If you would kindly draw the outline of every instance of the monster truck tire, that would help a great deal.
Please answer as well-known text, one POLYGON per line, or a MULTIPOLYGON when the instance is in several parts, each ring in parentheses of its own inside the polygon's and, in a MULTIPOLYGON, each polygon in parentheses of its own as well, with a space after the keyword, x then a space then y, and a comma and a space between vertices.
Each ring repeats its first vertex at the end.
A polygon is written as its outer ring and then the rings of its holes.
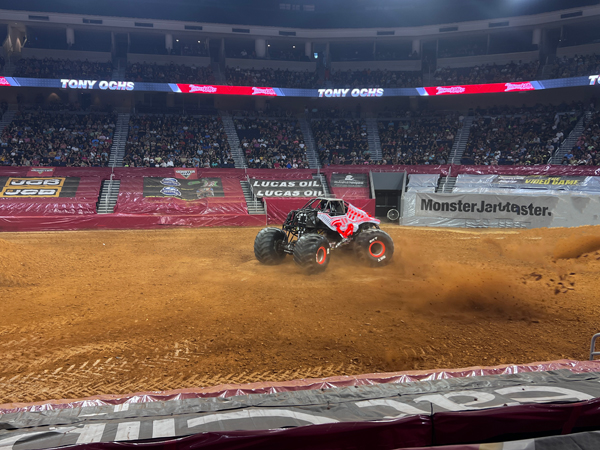
POLYGON ((330 247, 329 242, 326 237, 318 234, 305 234, 295 243, 293 256, 295 263, 308 273, 318 273, 324 271, 328 266, 330 258, 330 247))
POLYGON ((384 231, 377 229, 362 231, 356 238, 354 243, 355 253, 359 260, 368 265, 373 267, 386 265, 391 262, 394 251, 394 244, 392 238, 384 231))
POLYGON ((283 246, 286 242, 287 238, 285 233, 281 229, 275 228, 264 228, 256 236, 254 244, 254 251, 256 259, 260 262, 267 265, 276 265, 280 264, 284 261, 286 254, 284 251, 283 246))

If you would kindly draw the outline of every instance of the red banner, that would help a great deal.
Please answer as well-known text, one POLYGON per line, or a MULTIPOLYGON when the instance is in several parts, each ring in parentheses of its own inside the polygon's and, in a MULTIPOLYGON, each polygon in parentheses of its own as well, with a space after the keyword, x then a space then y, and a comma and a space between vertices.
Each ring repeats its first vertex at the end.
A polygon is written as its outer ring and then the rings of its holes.
POLYGON ((252 96, 278 96, 274 88, 270 87, 235 86, 221 85, 208 85, 186 84, 177 84, 177 86, 182 93, 213 94, 235 95, 252 96))
POLYGON ((482 84, 467 85, 447 86, 442 86, 424 87, 423 89, 431 96, 445 95, 462 94, 477 94, 488 93, 511 92, 528 91, 535 90, 535 88, 532 84, 532 82, 527 81, 525 82, 517 82, 482 84))

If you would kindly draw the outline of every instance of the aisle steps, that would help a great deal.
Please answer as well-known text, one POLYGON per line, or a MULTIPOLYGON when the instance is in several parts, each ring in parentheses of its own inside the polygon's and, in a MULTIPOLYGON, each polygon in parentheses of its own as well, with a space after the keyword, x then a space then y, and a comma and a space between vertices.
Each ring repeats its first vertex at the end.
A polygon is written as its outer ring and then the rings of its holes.
POLYGON ((221 110, 219 113, 222 120, 223 126, 227 136, 228 141, 235 164, 235 168, 247 168, 248 166, 243 152, 241 148, 239 139, 233 119, 229 113, 225 111, 221 110))
POLYGON ((123 160, 125 153, 125 148, 128 136, 130 113, 120 113, 118 116, 109 158, 109 167, 123 167, 123 160))
POLYGON ((115 206, 117 201, 120 188, 120 180, 116 180, 105 180, 103 181, 100 193, 99 200, 97 204, 97 214, 109 214, 114 213, 115 206))
POLYGON ((306 145, 306 152, 309 165, 310 169, 317 169, 321 167, 320 159, 318 153, 312 132, 309 122, 306 118, 300 118, 299 121, 300 127, 303 134, 304 142, 306 145))

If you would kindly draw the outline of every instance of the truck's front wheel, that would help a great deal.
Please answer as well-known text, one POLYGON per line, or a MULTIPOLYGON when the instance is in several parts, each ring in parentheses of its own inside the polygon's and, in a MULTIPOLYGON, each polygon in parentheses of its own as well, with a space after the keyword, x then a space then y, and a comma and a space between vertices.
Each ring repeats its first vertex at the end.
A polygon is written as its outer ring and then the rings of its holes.
POLYGON ((362 232, 357 236, 354 245, 356 254, 359 260, 368 265, 373 266, 382 266, 390 263, 394 252, 394 244, 392 238, 384 231, 377 229, 371 229, 362 232))
POLYGON ((326 237, 318 234, 308 234, 302 236, 296 243, 294 247, 294 261, 304 270, 308 273, 318 273, 324 271, 328 266, 330 258, 330 247, 329 242, 326 237))
POLYGON ((286 254, 283 247, 287 240, 286 234, 280 229, 271 227, 262 229, 255 238, 254 248, 255 256, 259 262, 268 265, 274 265, 281 264, 285 258, 286 254))

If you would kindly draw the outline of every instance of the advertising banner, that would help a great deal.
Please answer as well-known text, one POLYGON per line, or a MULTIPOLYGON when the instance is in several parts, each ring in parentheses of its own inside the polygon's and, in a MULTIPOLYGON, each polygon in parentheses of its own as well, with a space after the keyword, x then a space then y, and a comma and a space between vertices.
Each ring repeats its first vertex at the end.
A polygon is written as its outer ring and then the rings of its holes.
POLYGON ((468 193, 496 193, 508 189, 521 193, 525 193, 535 190, 551 191, 553 195, 560 194, 563 190, 566 195, 570 192, 600 192, 600 177, 595 176, 561 175, 550 176, 546 175, 481 175, 459 174, 456 181, 455 192, 468 193))
POLYGON ((593 74, 586 76, 534 81, 516 81, 512 82, 446 86, 437 86, 402 88, 369 88, 365 87, 343 88, 324 88, 306 89, 257 86, 240 86, 170 83, 160 83, 67 78, 59 79, 48 79, 13 77, 0 77, 0 87, 30 87, 53 88, 69 90, 124 91, 170 92, 192 94, 238 95, 247 96, 273 96, 328 98, 370 98, 408 96, 431 96, 465 94, 520 92, 546 89, 574 87, 579 86, 592 86, 598 84, 599 75, 593 74))
POLYGON ((144 177, 144 182, 143 193, 144 197, 173 198, 188 201, 192 201, 209 197, 224 197, 224 193, 222 183, 220 178, 205 178, 189 180, 172 178, 150 177, 144 177))
POLYGON ((251 178, 250 182, 253 193, 257 197, 282 197, 286 198, 305 197, 318 197, 324 195, 323 187, 320 181, 315 179, 293 180, 263 180, 251 178))
POLYGON ((556 176, 552 177, 548 176, 540 176, 534 175, 526 176, 504 175, 497 175, 492 181, 492 185, 507 186, 518 188, 526 188, 561 189, 571 186, 581 186, 585 185, 588 177, 574 176, 556 176))
POLYGON ((331 187, 345 187, 352 188, 350 187, 361 188, 369 188, 369 183, 368 174, 364 173, 365 174, 336 173, 331 174, 331 187))
POLYGON ((416 193, 415 216, 455 219, 477 219, 490 220, 507 219, 520 222, 528 222, 534 227, 546 227, 551 225, 558 199, 551 196, 543 196, 527 197, 507 195, 455 194, 416 193))
POLYGON ((13 198, 17 199, 30 198, 66 197, 71 198, 76 197, 78 187, 81 178, 75 177, 54 177, 50 178, 18 177, 0 177, 0 184, 1 188, 0 195, 1 198, 13 198))

